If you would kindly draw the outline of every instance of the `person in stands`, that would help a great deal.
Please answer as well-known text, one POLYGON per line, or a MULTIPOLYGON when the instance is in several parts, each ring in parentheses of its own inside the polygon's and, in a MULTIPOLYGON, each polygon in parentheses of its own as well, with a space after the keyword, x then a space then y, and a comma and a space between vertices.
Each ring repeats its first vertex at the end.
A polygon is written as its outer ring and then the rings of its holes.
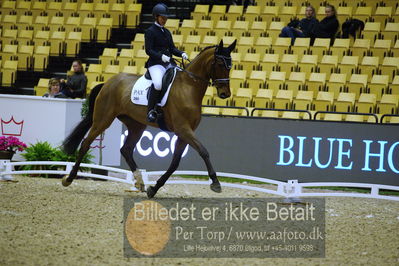
POLYGON ((334 39, 336 34, 339 27, 339 22, 336 16, 336 11, 334 6, 330 5, 326 5, 325 9, 325 13, 326 17, 321 20, 315 27, 313 30, 312 35, 313 38, 329 38, 332 40, 334 39))
POLYGON ((305 14, 305 18, 299 21, 298 20, 294 20, 289 23, 288 26, 284 27, 281 32, 280 37, 289 37, 292 39, 291 44, 293 45, 297 37, 308 38, 306 37, 311 37, 311 34, 315 26, 316 24, 317 26, 318 21, 315 17, 315 10, 313 6, 310 5, 306 7, 305 14))
POLYGON ((68 80, 61 79, 61 92, 66 96, 70 98, 85 98, 86 96, 87 77, 85 75, 82 63, 80 60, 74 60, 72 64, 73 72, 73 74, 66 79, 68 80))
POLYGON ((66 96, 62 93, 60 91, 60 83, 59 79, 55 78, 51 78, 49 81, 48 88, 48 92, 43 95, 43 97, 50 98, 66 98, 66 96))

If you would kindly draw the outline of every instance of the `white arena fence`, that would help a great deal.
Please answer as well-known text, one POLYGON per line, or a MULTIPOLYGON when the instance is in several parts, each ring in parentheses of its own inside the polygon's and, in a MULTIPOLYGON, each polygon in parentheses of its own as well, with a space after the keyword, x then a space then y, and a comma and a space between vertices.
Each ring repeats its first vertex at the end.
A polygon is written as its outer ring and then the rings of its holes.
MULTIPOLYGON (((399 191, 399 186, 394 186, 377 184, 357 183, 329 182, 320 182, 300 183, 296 180, 289 180, 285 182, 270 179, 238 174, 221 172, 217 172, 218 177, 226 177, 244 180, 261 182, 267 185, 274 186, 274 189, 270 189, 253 184, 237 183, 229 183, 221 182, 222 186, 254 191, 280 196, 290 199, 297 199, 301 197, 328 197, 333 196, 384 199, 388 200, 399 201, 399 196, 381 195, 379 190, 384 190, 399 191), (370 193, 343 192, 327 190, 324 192, 309 192, 309 188, 306 192, 302 189, 311 187, 314 188, 320 187, 327 188, 325 187, 361 188, 370 189, 370 193)), ((8 160, 0 160, 0 180, 12 180, 12 175, 40 174, 68 175, 72 168, 75 162, 34 161, 32 162, 11 162, 8 160), (16 170, 14 166, 27 166, 30 165, 50 165, 56 167, 58 170, 16 170)), ((92 164, 86 164, 82 163, 80 167, 85 168, 98 169, 118 173, 120 177, 114 177, 90 173, 91 172, 78 172, 78 176, 102 179, 107 180, 125 183, 130 186, 130 189, 134 191, 138 190, 135 186, 136 180, 135 175, 136 174, 140 175, 145 186, 154 185, 157 181, 150 181, 148 177, 152 175, 162 175, 165 171, 152 171, 148 172, 142 169, 140 169, 134 174, 129 170, 92 164)), ((209 185, 211 181, 202 181, 182 179, 183 180, 169 180, 166 184, 194 184, 209 185)), ((176 171, 174 175, 208 176, 207 171, 176 171)))

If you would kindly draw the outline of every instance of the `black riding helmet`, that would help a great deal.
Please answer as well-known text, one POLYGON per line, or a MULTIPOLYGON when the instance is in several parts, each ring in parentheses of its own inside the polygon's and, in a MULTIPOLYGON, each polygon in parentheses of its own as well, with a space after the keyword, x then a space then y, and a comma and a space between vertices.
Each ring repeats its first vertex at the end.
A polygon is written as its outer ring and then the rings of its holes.
POLYGON ((161 3, 159 3, 153 7, 152 14, 155 17, 160 16, 169 17, 169 13, 168 8, 165 4, 161 3))

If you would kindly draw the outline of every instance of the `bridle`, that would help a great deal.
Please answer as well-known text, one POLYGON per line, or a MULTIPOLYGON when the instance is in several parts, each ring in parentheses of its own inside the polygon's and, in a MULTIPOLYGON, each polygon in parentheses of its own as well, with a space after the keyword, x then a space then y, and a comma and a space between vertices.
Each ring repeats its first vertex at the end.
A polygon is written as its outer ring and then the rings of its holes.
MULTIPOLYGON (((183 66, 183 67, 182 71, 185 72, 191 77, 196 80, 197 80, 201 81, 205 83, 209 86, 209 85, 217 87, 220 85, 224 84, 228 84, 230 80, 229 78, 223 78, 217 79, 212 76, 215 72, 215 68, 216 64, 220 64, 222 63, 217 63, 218 60, 222 62, 226 69, 229 70, 232 68, 232 59, 229 55, 229 57, 223 55, 217 54, 218 50, 218 48, 215 49, 214 59, 212 63, 211 78, 211 82, 191 72, 186 70, 184 66, 184 60, 180 61, 183 66)), ((187 59, 190 63, 191 63, 191 61, 187 59)))

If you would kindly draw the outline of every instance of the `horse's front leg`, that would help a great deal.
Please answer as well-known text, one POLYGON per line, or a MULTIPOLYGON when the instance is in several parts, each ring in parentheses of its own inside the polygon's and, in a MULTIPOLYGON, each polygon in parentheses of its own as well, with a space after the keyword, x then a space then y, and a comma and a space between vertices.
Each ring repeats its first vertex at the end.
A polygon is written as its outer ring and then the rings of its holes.
POLYGON ((185 140, 188 144, 196 150, 204 161, 206 165, 209 177, 211 178, 212 182, 210 186, 211 190, 218 193, 221 193, 222 189, 220 183, 218 179, 215 171, 210 161, 209 154, 207 150, 194 135, 193 131, 189 130, 178 136, 185 140))
POLYGON ((187 145, 186 141, 185 143, 181 138, 178 138, 175 145, 175 150, 174 152, 172 161, 168 169, 158 180, 155 186, 151 186, 147 188, 147 194, 148 198, 150 198, 154 197, 158 190, 162 187, 177 168, 180 162, 183 153, 185 148, 187 145))

